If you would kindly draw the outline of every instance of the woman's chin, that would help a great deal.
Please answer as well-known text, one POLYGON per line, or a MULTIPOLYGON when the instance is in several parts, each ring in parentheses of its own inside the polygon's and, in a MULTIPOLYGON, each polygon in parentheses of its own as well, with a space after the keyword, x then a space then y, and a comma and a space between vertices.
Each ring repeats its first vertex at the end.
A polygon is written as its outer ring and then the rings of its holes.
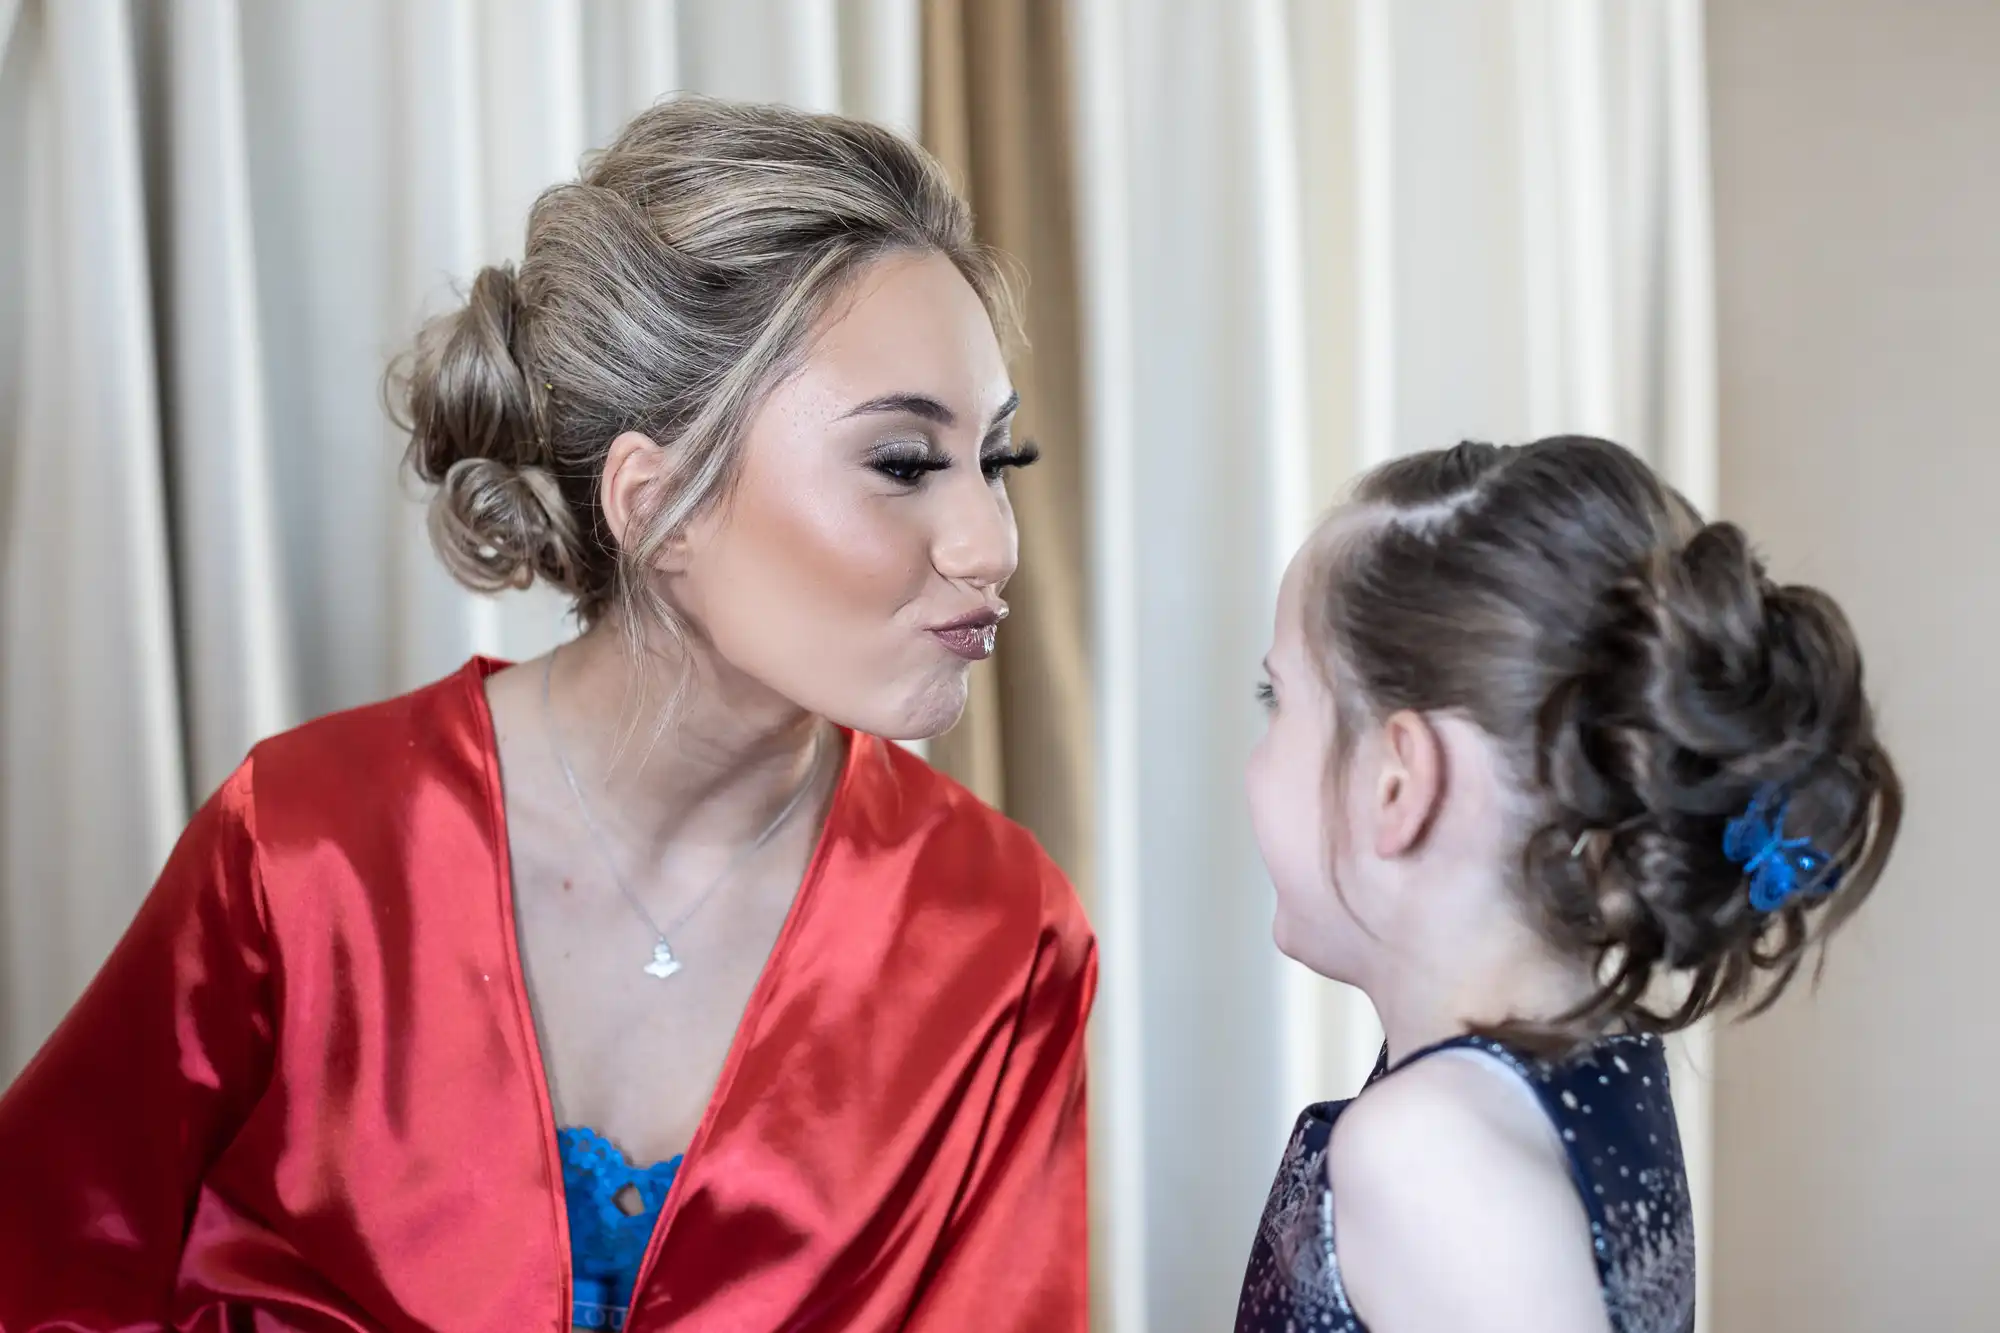
POLYGON ((965 695, 962 689, 955 702, 941 702, 914 712, 892 738, 904 741, 927 741, 942 735, 954 728, 962 718, 965 710, 965 695))
POLYGON ((963 717, 968 697, 967 673, 962 667, 942 678, 931 678, 887 706, 866 710, 870 715, 847 722, 856 729, 889 740, 912 742, 929 740, 951 730, 963 717))

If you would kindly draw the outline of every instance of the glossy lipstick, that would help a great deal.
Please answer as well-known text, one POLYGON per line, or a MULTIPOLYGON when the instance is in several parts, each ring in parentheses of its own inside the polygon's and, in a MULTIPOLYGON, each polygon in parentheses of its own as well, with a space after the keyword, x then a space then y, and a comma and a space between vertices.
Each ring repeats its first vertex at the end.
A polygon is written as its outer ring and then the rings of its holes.
POLYGON ((995 650, 998 625, 1005 615, 1005 606, 984 608, 945 624, 933 627, 930 631, 947 650, 968 661, 979 661, 990 657, 995 650))

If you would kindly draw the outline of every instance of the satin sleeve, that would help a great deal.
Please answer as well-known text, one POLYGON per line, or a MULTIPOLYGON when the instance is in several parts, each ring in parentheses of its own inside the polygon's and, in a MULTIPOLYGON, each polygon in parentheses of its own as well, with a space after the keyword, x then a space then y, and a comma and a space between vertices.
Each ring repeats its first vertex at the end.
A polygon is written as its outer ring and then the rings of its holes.
POLYGON ((1088 1329, 1089 1317, 1086 1083, 1086 1025, 1096 986, 1095 945, 1079 918, 1074 929, 1048 932, 1022 1006, 1020 1026, 989 1117, 988 1131, 957 1210, 940 1243, 933 1276, 916 1303, 905 1333, 1006 1333, 1088 1329))
POLYGON ((274 1041, 272 968, 254 840, 248 763, 196 814, 127 932, 75 1007, 0 1102, 0 1329, 146 1330, 166 1328, 181 1255, 204 1176, 245 1118, 270 1077, 274 1041))

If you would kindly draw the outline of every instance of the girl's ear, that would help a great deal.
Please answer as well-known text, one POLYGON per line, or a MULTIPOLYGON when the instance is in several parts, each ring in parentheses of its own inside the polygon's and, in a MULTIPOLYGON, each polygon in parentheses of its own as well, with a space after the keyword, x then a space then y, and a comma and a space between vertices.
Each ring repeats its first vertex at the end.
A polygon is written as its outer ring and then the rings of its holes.
POLYGON ((1382 761, 1374 792, 1375 855, 1387 859, 1406 855, 1417 848, 1431 824, 1443 794, 1444 759, 1441 741, 1430 721, 1419 712, 1404 710, 1391 715, 1383 724, 1380 739, 1382 761))

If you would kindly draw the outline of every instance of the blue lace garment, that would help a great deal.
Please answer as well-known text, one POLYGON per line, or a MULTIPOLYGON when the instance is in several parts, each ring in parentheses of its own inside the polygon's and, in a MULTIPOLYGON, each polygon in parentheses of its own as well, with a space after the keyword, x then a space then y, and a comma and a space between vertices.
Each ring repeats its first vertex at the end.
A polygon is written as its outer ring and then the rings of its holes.
POLYGON ((570 1127, 558 1131, 572 1258, 573 1282, 573 1325, 578 1328, 620 1330, 624 1326, 638 1272, 665 1201, 683 1159, 679 1157, 642 1169, 634 1168, 622 1152, 600 1134, 588 1127, 570 1127), (627 1215, 616 1198, 628 1185, 636 1188, 641 1206, 639 1213, 627 1215))
MULTIPOLYGON (((1694 1326, 1695 1254, 1688 1190, 1662 1043, 1653 1036, 1609 1036, 1570 1060, 1548 1064, 1496 1042, 1468 1035, 1417 1051, 1398 1067, 1446 1050, 1471 1050, 1502 1063, 1532 1089, 1564 1145, 1574 1184, 1590 1221, 1603 1301, 1614 1333, 1692 1333, 1694 1326)), ((1254 1243, 1239 1303, 1236 1333, 1367 1333, 1348 1301, 1337 1254, 1326 1155, 1335 1121, 1347 1101, 1312 1105, 1301 1115, 1277 1175, 1254 1243)), ((1389 1073, 1386 1048, 1369 1083, 1389 1073)))

